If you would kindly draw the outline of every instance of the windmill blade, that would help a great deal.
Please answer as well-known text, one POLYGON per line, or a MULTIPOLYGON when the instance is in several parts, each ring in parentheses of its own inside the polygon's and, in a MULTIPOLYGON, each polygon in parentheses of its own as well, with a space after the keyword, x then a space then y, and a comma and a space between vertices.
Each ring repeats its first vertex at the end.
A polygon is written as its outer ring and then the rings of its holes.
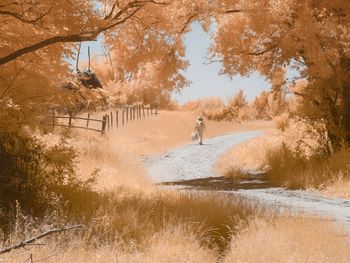
POLYGON ((80 54, 81 46, 81 42, 80 42, 78 50, 77 59, 76 64, 76 68, 77 72, 81 72, 80 71, 78 67, 80 54))
POLYGON ((88 58, 89 60, 88 69, 90 72, 90 48, 88 45, 88 58))

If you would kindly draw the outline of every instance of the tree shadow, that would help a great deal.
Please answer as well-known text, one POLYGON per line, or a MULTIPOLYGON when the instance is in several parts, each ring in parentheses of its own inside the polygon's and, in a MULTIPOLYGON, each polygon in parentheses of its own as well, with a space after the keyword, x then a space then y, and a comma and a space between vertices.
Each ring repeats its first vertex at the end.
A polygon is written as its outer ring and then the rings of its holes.
POLYGON ((279 186, 271 182, 265 180, 263 173, 258 175, 249 175, 243 178, 229 178, 221 176, 219 177, 213 177, 194 179, 177 181, 160 183, 159 185, 174 186, 182 186, 190 188, 194 188, 198 190, 226 191, 233 191, 243 189, 247 190, 250 189, 264 189, 274 187, 279 186))

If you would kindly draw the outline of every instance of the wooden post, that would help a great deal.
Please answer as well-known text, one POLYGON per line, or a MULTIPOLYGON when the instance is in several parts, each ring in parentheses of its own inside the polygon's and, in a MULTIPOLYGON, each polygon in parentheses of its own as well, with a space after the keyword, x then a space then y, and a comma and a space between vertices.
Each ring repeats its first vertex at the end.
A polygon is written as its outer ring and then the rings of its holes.
POLYGON ((113 114, 114 113, 110 112, 111 123, 111 127, 113 130, 113 114))
POLYGON ((139 105, 138 107, 139 115, 140 120, 142 118, 142 114, 141 105, 139 105))
POLYGON ((116 126, 118 129, 119 123, 118 124, 119 121, 119 113, 117 109, 116 111, 116 126))
POLYGON ((86 126, 86 131, 88 129, 90 118, 90 113, 88 113, 88 116, 86 126))
POLYGON ((127 107, 126 110, 126 122, 129 122, 129 107, 127 107))
POLYGON ((145 112, 144 105, 142 105, 143 117, 144 119, 145 117, 145 112))
POLYGON ((135 120, 135 106, 133 106, 133 120, 135 120))
POLYGON ((108 132, 110 129, 110 116, 107 114, 106 113, 107 119, 107 126, 108 124, 107 128, 108 126, 108 132))
POLYGON ((53 126, 53 130, 55 126, 55 111, 53 111, 52 122, 53 126))
POLYGON ((70 113, 69 116, 69 122, 68 126, 70 127, 71 125, 72 117, 70 113))
POLYGON ((153 114, 153 108, 151 106, 150 110, 151 112, 151 117, 153 114))
POLYGON ((105 134, 106 126, 106 115, 103 116, 102 125, 101 134, 105 134))
POLYGON ((158 111, 158 107, 156 107, 155 110, 155 114, 157 117, 158 111))
POLYGON ((124 126, 124 107, 122 110, 122 126, 124 126))
POLYGON ((149 118, 149 107, 147 107, 147 115, 149 118))

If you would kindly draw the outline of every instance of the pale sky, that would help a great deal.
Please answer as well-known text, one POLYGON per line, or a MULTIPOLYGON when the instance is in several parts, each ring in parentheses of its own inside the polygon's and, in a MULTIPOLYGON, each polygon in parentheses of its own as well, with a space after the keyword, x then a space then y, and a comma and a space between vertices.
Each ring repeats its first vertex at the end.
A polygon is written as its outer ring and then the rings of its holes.
MULTIPOLYGON (((209 35, 196 23, 192 25, 192 31, 185 36, 186 54, 186 59, 190 62, 190 66, 184 74, 186 78, 192 82, 190 86, 185 88, 181 93, 174 92, 172 97, 182 104, 191 100, 211 96, 218 96, 225 100, 226 100, 240 89, 243 89, 249 102, 251 101, 264 90, 268 90, 270 87, 269 83, 262 77, 255 74, 244 78, 240 76, 236 76, 231 79, 229 77, 219 74, 221 63, 204 64, 205 60, 205 56, 210 43, 209 35)), ((99 42, 89 42, 82 42, 81 53, 80 57, 83 60, 87 58, 87 54, 88 46, 90 46, 91 55, 99 56, 99 55, 103 56, 102 48, 99 42)))
POLYGON ((268 90, 270 87, 269 83, 257 74, 254 74, 245 78, 238 76, 233 77, 232 80, 228 77, 223 75, 219 75, 221 63, 204 64, 205 58, 210 42, 209 35, 203 31, 199 24, 196 23, 192 25, 192 31, 185 36, 185 42, 187 54, 186 58, 191 63, 188 69, 185 73, 186 78, 192 82, 191 86, 184 89, 180 94, 174 92, 173 97, 181 103, 198 98, 213 96, 217 96, 223 98, 224 100, 231 96, 240 89, 243 89, 248 100, 251 101, 264 90, 268 90))

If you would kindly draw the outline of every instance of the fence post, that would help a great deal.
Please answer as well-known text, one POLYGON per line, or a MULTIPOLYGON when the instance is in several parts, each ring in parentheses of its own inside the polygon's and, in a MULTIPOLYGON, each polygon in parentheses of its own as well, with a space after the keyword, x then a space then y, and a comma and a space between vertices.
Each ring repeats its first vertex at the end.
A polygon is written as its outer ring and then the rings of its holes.
POLYGON ((143 118, 145 118, 145 112, 144 105, 142 105, 143 118))
POLYGON ((110 112, 111 123, 111 127, 113 130, 113 114, 114 113, 110 112))
POLYGON ((153 108, 151 106, 150 110, 151 112, 151 117, 153 114, 153 108))
POLYGON ((108 132, 110 129, 110 116, 107 114, 106 113, 107 119, 107 126, 108 124, 107 128, 108 126, 108 132))
POLYGON ((147 107, 147 115, 149 118, 149 107, 147 107))
POLYGON ((101 133, 102 135, 105 134, 106 126, 106 115, 104 115, 103 118, 102 122, 102 126, 101 133))
POLYGON ((88 129, 90 118, 90 113, 88 113, 88 116, 86 126, 86 131, 88 129))
POLYGON ((69 122, 68 126, 70 127, 71 125, 72 117, 70 112, 69 117, 69 122))
POLYGON ((119 113, 117 109, 116 111, 116 125, 117 129, 119 125, 118 123, 119 121, 119 113))
POLYGON ((53 115, 52 118, 53 120, 52 119, 53 128, 54 130, 55 124, 55 111, 53 111, 53 115))
POLYGON ((155 110, 155 114, 157 117, 158 111, 158 107, 156 107, 155 110))
POLYGON ((133 106, 133 120, 135 120, 135 106, 133 106))
POLYGON ((122 110, 122 126, 124 126, 124 107, 122 110))
POLYGON ((129 114, 129 109, 127 106, 126 111, 126 122, 128 122, 129 114))

